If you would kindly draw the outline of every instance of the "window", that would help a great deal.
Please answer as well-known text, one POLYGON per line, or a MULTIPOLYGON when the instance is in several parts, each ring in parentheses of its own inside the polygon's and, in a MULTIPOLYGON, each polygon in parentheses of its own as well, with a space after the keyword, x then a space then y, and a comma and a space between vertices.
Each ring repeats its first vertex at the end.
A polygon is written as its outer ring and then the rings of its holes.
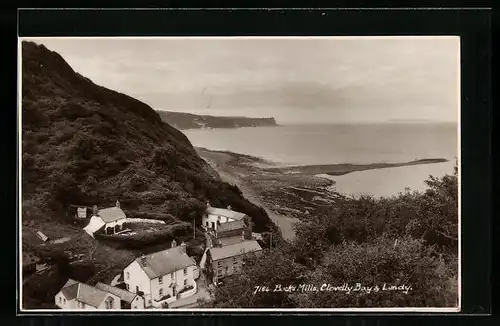
POLYGON ((184 286, 187 286, 187 279, 184 279, 184 286))
POLYGON ((62 297, 59 297, 59 303, 62 303, 62 297))
POLYGON ((66 304, 66 300, 67 299, 63 298, 63 303, 66 304))
POLYGON ((126 272, 126 279, 129 280, 130 278, 130 273, 128 272, 126 272))
POLYGON ((113 309, 113 307, 114 299, 111 297, 109 297, 106 301, 106 309, 113 309))
POLYGON ((218 261, 217 263, 218 267, 221 267, 221 261, 218 261))
POLYGON ((161 275, 158 280, 159 282, 159 284, 163 284, 163 278, 161 275))
POLYGON ((159 297, 161 298, 163 295, 163 288, 160 288, 159 291, 159 297))
POLYGON ((184 275, 187 275, 187 268, 184 268, 184 275))
POLYGON ((130 284, 126 283, 126 289, 129 290, 129 285, 130 284))
POLYGON ((219 219, 217 222, 217 225, 219 225, 219 227, 221 223, 219 219))

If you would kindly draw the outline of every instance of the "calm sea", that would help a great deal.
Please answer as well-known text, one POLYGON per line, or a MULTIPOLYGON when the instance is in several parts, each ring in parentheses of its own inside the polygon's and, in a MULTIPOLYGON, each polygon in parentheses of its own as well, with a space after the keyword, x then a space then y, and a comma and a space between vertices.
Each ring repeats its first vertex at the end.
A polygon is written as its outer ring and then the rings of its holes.
POLYGON ((384 124, 360 124, 314 125, 290 125, 275 127, 264 127, 229 129, 200 129, 184 131, 194 146, 204 147, 209 149, 224 150, 256 156, 288 165, 355 163, 361 164, 382 162, 393 163, 425 158, 446 158, 451 162, 414 166, 363 171, 330 178, 336 181, 336 191, 352 194, 366 193, 378 196, 388 196, 404 190, 405 187, 420 190, 425 188, 423 181, 430 175, 441 176, 447 173, 452 173, 457 153, 457 124, 388 123, 384 124))

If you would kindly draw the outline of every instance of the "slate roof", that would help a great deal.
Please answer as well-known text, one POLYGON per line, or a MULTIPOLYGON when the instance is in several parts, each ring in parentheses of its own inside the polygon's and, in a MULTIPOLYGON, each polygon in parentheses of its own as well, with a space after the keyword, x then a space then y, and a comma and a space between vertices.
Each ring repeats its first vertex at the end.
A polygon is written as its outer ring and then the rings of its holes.
POLYGON ((205 211, 209 214, 222 216, 236 220, 242 220, 246 215, 246 214, 231 210, 219 208, 212 207, 208 207, 205 211))
POLYGON ((172 248, 144 256, 144 260, 140 257, 135 259, 150 279, 152 279, 169 274, 175 271, 183 269, 187 267, 196 265, 194 261, 185 253, 181 250, 180 246, 172 248))
POLYGON ((111 208, 106 208, 98 210, 97 215, 106 223, 114 222, 115 221, 126 218, 126 216, 124 212, 121 208, 117 207, 109 207, 111 208))
POLYGON ((123 289, 106 284, 99 282, 94 286, 98 289, 111 293, 117 296, 118 297, 123 301, 128 302, 126 303, 131 303, 137 295, 137 294, 128 291, 123 289))
POLYGON ((251 252, 259 251, 263 249, 260 246, 257 241, 253 240, 249 240, 238 243, 221 247, 216 247, 210 248, 210 252, 211 256, 214 261, 236 256, 251 252))
POLYGON ((61 291, 67 300, 72 300, 76 298, 79 301, 94 307, 98 308, 99 306, 109 294, 108 292, 102 290, 80 282, 74 281, 76 280, 69 279, 63 287, 61 291))
POLYGON ((236 220, 234 221, 222 223, 221 224, 217 226, 217 234, 218 236, 226 232, 228 232, 240 229, 241 230, 245 228, 245 223, 241 220, 236 220))

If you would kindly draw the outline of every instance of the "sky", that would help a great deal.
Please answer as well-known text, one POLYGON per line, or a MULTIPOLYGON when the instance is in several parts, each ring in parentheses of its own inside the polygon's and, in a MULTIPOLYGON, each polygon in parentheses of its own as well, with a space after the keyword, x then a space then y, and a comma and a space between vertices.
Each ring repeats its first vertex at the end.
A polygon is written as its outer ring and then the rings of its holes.
POLYGON ((401 120, 457 122, 459 106, 459 37, 378 37, 228 38, 26 38, 59 53, 75 70, 100 85, 125 93, 146 103, 155 109, 213 115, 261 117, 275 117, 278 123, 335 123, 356 122, 365 123, 401 120))

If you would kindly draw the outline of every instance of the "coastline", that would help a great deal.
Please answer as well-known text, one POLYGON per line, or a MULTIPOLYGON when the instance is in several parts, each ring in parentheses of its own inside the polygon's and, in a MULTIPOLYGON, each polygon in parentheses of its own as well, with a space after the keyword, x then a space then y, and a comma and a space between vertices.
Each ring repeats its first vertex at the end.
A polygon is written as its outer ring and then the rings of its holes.
POLYGON ((346 164, 313 165, 295 166, 282 166, 278 163, 254 156, 226 151, 211 150, 206 148, 196 147, 197 152, 213 169, 217 171, 222 179, 227 182, 238 186, 244 194, 251 202, 264 208, 274 223, 281 231, 284 238, 291 241, 295 235, 293 224, 318 210, 335 204, 338 199, 345 196, 335 190, 335 181, 328 176, 348 174, 354 172, 395 167, 439 163, 449 161, 445 159, 422 159, 400 163, 346 164))

